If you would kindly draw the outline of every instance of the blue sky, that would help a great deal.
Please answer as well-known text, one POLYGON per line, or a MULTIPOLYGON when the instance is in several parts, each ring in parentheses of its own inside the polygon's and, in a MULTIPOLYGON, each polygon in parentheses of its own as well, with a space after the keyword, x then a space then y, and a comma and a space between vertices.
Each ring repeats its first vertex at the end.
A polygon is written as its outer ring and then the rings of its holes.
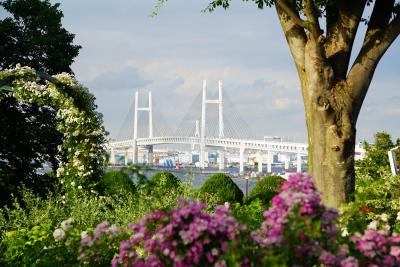
MULTIPOLYGON (((158 109, 171 124, 178 124, 195 97, 201 89, 203 79, 207 79, 210 90, 216 90, 218 79, 223 81, 224 89, 254 133, 260 136, 267 135, 289 136, 298 140, 305 139, 306 131, 304 114, 299 82, 290 55, 289 51, 273 9, 258 10, 254 4, 236 1, 228 11, 218 10, 211 14, 201 12, 208 2, 201 0, 170 0, 154 19, 149 16, 156 2, 155 0, 121 0, 115 1, 93 0, 69 0, 61 1, 61 8, 64 13, 63 26, 69 31, 76 34, 75 42, 83 47, 72 67, 78 79, 96 95, 99 111, 103 113, 106 128, 112 138, 116 136, 132 103, 135 90, 142 92, 151 90, 158 109)), ((400 67, 400 41, 396 40, 380 63, 363 106, 357 126, 358 141, 365 138, 371 140, 374 132, 384 130, 388 132, 395 138, 400 137, 400 67)))

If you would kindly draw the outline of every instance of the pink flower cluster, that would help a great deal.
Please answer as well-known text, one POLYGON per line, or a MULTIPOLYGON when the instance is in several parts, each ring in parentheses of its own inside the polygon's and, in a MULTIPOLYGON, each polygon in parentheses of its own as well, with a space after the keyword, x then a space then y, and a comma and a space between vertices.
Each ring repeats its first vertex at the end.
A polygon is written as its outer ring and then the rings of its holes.
POLYGON ((306 176, 302 174, 297 174, 292 176, 286 181, 273 199, 271 208, 264 212, 265 221, 262 223, 261 227, 252 233, 252 237, 260 246, 268 248, 278 248, 277 251, 282 251, 286 253, 285 257, 290 257, 292 263, 302 263, 312 265, 321 260, 326 266, 341 266, 340 262, 346 260, 351 261, 346 257, 347 253, 337 252, 338 248, 337 240, 338 232, 334 223, 339 214, 335 210, 325 207, 321 202, 320 197, 313 183, 311 176, 306 176))
POLYGON ((348 246, 345 244, 341 245, 340 245, 335 255, 331 252, 324 250, 323 249, 320 253, 319 259, 319 263, 323 265, 323 266, 332 267, 338 266, 343 267, 356 267, 360 266, 358 261, 355 257, 349 256, 348 257, 349 251, 348 246))
POLYGON ((136 224, 130 224, 128 227, 134 234, 127 240, 120 243, 120 249, 118 257, 114 258, 112 262, 112 266, 116 266, 120 264, 127 266, 175 266, 179 267, 190 266, 224 266, 227 264, 222 260, 220 260, 220 256, 228 251, 228 242, 236 238, 241 230, 239 225, 231 215, 229 209, 224 206, 217 206, 214 214, 210 214, 204 211, 207 206, 203 203, 184 200, 180 200, 178 207, 168 212, 158 211, 153 212, 145 216, 136 224))
POLYGON ((79 255, 78 259, 83 262, 89 262, 92 258, 95 262, 99 262, 103 260, 101 253, 102 250, 109 251, 110 241, 121 231, 120 228, 114 225, 110 226, 110 225, 106 220, 97 226, 93 231, 93 237, 89 236, 86 232, 82 232, 79 251, 79 255))
POLYGON ((357 250, 365 257, 364 261, 368 264, 365 264, 370 267, 379 266, 400 266, 400 234, 390 236, 388 232, 389 231, 366 229, 363 235, 358 233, 352 236, 351 239, 354 243, 357 250))
POLYGON ((290 177, 283 185, 278 192, 280 193, 272 199, 272 207, 263 213, 265 220, 260 229, 252 233, 254 240, 262 246, 277 245, 281 245, 285 242, 284 237, 284 232, 291 217, 297 216, 314 220, 321 220, 322 224, 322 230, 329 235, 333 237, 336 235, 336 229, 333 222, 338 216, 337 212, 324 206, 321 202, 320 197, 312 181, 311 176, 306 176, 302 174, 298 174, 290 177))

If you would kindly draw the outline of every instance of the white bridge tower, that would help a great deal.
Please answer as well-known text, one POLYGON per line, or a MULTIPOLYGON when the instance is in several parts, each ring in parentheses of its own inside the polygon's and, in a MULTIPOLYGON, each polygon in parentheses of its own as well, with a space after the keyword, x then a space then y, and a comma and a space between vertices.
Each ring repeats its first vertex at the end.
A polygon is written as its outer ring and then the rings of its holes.
MULTIPOLYGON (((219 138, 223 138, 224 136, 223 108, 222 85, 221 81, 218 82, 218 99, 207 99, 207 88, 206 79, 203 82, 202 102, 201 125, 201 131, 200 140, 201 138, 200 147, 200 168, 205 168, 205 145, 206 131, 205 127, 206 123, 206 104, 219 104, 219 138)), ((219 154, 220 156, 220 170, 223 170, 224 160, 223 161, 224 156, 223 149, 221 149, 219 154)))
MULTIPOLYGON (((133 141, 134 141, 132 149, 133 149, 132 161, 133 165, 138 163, 138 149, 136 139, 137 141, 138 135, 138 112, 141 111, 145 111, 149 113, 149 136, 147 137, 152 138, 153 136, 153 116, 152 97, 152 93, 148 91, 148 106, 146 107, 139 107, 139 93, 140 92, 136 91, 135 96, 134 120, 134 124, 133 141)), ((152 155, 151 156, 149 152, 149 161, 151 164, 152 160, 152 155)), ((152 154, 152 148, 149 148, 149 150, 152 154)))

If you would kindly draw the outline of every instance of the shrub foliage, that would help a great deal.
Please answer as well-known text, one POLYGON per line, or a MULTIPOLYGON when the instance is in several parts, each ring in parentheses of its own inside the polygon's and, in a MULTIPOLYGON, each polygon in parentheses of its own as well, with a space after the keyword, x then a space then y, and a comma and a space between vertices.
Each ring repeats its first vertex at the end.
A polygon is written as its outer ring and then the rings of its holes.
POLYGON ((156 173, 146 184, 145 188, 149 190, 154 191, 157 186, 157 190, 161 190, 161 191, 173 189, 178 189, 182 184, 181 180, 175 175, 172 173, 165 171, 161 171, 163 172, 156 173))
POLYGON ((136 186, 129 175, 121 171, 108 171, 102 178, 102 182, 106 193, 112 195, 122 191, 134 193, 136 190, 136 186))
POLYGON ((234 183, 230 177, 222 173, 217 173, 208 178, 200 188, 200 192, 204 193, 213 194, 217 196, 219 200, 219 203, 230 202, 236 202, 243 203, 243 193, 238 186, 234 183))
POLYGON ((269 206, 270 204, 271 199, 276 195, 278 190, 281 186, 285 179, 279 176, 268 176, 259 181, 250 193, 249 198, 249 202, 250 202, 256 199, 260 199, 264 205, 269 206))

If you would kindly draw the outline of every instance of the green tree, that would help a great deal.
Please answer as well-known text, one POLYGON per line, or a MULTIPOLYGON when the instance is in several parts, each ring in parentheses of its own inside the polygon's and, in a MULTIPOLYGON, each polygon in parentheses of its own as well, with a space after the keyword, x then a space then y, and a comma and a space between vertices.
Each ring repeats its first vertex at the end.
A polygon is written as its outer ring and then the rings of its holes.
MULTIPOLYGON (((322 200, 329 206, 338 207, 341 203, 349 201, 355 187, 354 157, 355 153, 356 124, 361 107, 368 90, 376 68, 381 58, 400 33, 400 4, 394 0, 331 0, 327 1, 307 0, 251 0, 261 9, 274 6, 296 67, 301 85, 308 133, 309 155, 308 166, 318 189, 322 192, 322 200), (374 5, 369 20, 364 20, 368 26, 363 38, 363 43, 359 51, 353 51, 353 45, 360 24, 363 20, 362 15, 366 5, 374 5), (356 55, 354 62, 349 62, 352 54, 356 55)), ((228 8, 232 0, 213 0, 205 10, 212 11, 218 7, 228 8)), ((156 10, 167 0, 159 0, 156 10)))
POLYGON ((366 142, 364 142, 364 148, 366 151, 366 157, 356 162, 356 167, 358 167, 360 173, 362 174, 371 176, 373 178, 379 178, 382 171, 390 172, 390 167, 388 155, 388 151, 394 147, 394 145, 389 134, 385 132, 377 132, 374 137, 374 144, 369 144, 366 142))
MULTIPOLYGON (((56 123, 56 110, 49 106, 40 107, 30 104, 17 102, 11 94, 0 90, 0 193, 0 206, 7 203, 11 193, 16 194, 18 186, 22 183, 37 192, 44 193, 49 189, 54 189, 55 179, 47 178, 36 174, 36 169, 46 161, 51 162, 53 169, 57 168, 59 160, 63 160, 58 155, 57 147, 61 142, 62 137, 55 127, 56 123)), ((73 44, 74 35, 70 33, 61 26, 62 13, 59 9, 59 4, 52 5, 48 0, 5 0, 0 2, 0 8, 4 8, 6 17, 0 19, 0 71, 7 68, 12 68, 18 63, 32 67, 39 71, 43 71, 52 74, 63 72, 72 72, 70 66, 77 55, 81 47, 73 44)))
POLYGON ((53 189, 56 184, 56 180, 46 176, 38 175, 35 170, 43 165, 43 161, 51 162, 54 168, 58 165, 58 154, 57 147, 61 142, 61 134, 54 129, 55 119, 54 110, 47 107, 39 107, 34 105, 22 104, 18 104, 15 98, 6 95, 0 102, 0 135, 0 205, 9 203, 11 193, 17 194, 18 188, 22 182, 29 188, 40 194, 46 193, 47 189, 53 189))
POLYGON ((63 14, 59 7, 59 3, 52 5, 49 0, 3 0, 0 4, 11 16, 0 20, 0 38, 2 41, 0 47, 0 70, 8 68, 13 68, 18 62, 23 66, 29 66, 37 70, 43 71, 52 74, 64 72, 73 73, 70 67, 74 60, 79 53, 80 46, 73 44, 74 34, 72 34, 62 27, 61 22, 63 14))

